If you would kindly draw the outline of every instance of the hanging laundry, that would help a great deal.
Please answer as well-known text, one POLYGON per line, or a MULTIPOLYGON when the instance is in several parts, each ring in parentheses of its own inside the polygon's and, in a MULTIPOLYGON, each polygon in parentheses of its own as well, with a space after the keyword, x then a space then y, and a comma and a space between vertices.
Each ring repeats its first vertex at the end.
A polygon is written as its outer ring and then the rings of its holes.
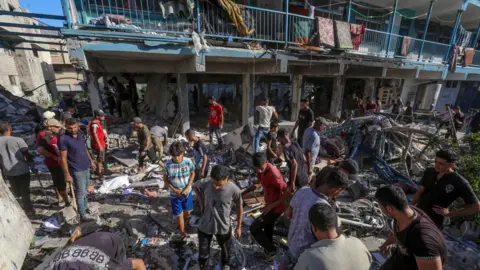
POLYGON ((411 38, 407 36, 404 36, 402 41, 401 54, 402 56, 406 56, 408 55, 411 42, 411 38))
POLYGON ((162 12, 162 16, 165 18, 169 16, 176 16, 185 18, 189 18, 193 15, 194 1, 195 0, 160 0, 159 4, 162 12))
POLYGON ((335 29, 336 47, 342 49, 351 49, 353 48, 351 36, 350 31, 350 26, 347 22, 337 21, 336 19, 335 24, 335 29))
POLYGON ((253 29, 248 29, 246 25, 244 24, 240 9, 238 5, 236 4, 231 0, 216 0, 219 5, 227 12, 229 16, 231 21, 236 28, 240 35, 241 36, 248 36, 252 34, 255 30, 252 28, 253 29))
POLYGON ((475 33, 467 31, 464 27, 460 25, 458 29, 458 32, 456 36, 456 40, 455 44, 458 46, 464 47, 468 47, 471 46, 471 43, 475 33))
POLYGON ((294 23, 294 40, 296 43, 307 44, 308 44, 309 40, 310 32, 311 34, 310 23, 307 21, 298 21, 294 23))
POLYGON ((354 51, 355 50, 359 50, 359 48, 362 42, 364 34, 365 34, 366 30, 365 26, 362 23, 361 25, 355 24, 350 24, 350 28, 352 43, 354 51))
POLYGON ((456 71, 457 61, 458 53, 458 49, 456 45, 452 45, 449 58, 449 71, 453 73, 456 71))
POLYGON ((465 51, 464 62, 464 66, 468 66, 472 65, 473 61, 474 53, 475 55, 475 50, 472 48, 466 48, 465 51))
POLYGON ((317 17, 316 18, 317 27, 318 33, 318 45, 321 46, 335 47, 334 29, 333 20, 327 18, 317 17))

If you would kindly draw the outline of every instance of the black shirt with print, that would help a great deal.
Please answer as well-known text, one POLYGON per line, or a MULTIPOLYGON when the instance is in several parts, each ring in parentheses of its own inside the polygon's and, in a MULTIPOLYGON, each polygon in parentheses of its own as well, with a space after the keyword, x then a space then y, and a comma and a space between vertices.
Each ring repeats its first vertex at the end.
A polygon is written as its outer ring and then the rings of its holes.
POLYGON ((314 120, 314 113, 312 109, 308 108, 306 109, 302 109, 299 111, 298 120, 299 121, 298 128, 298 135, 299 141, 300 143, 303 139, 303 134, 307 127, 308 127, 308 123, 313 122, 314 120))
POLYGON ((446 174, 441 178, 437 180, 438 172, 433 168, 429 168, 425 172, 420 184, 425 189, 418 202, 417 207, 419 208, 429 215, 436 225, 441 229, 443 228, 444 217, 432 211, 434 206, 439 206, 443 208, 448 208, 452 202, 453 202, 458 198, 462 198, 465 204, 473 204, 479 201, 478 200, 471 186, 466 179, 455 172, 446 174))
POLYGON ((406 228, 401 231, 397 231, 397 223, 394 221, 395 234, 401 255, 403 259, 398 265, 405 269, 418 269, 416 259, 430 260, 440 256, 442 262, 446 261, 447 251, 444 238, 441 232, 429 218, 425 213, 418 209, 412 208, 415 212, 415 218, 406 228))
POLYGON ((305 160, 301 146, 296 142, 290 142, 284 146, 284 155, 289 168, 292 169, 293 160, 296 160, 297 164, 296 184, 297 188, 302 187, 308 185, 309 181, 305 160))

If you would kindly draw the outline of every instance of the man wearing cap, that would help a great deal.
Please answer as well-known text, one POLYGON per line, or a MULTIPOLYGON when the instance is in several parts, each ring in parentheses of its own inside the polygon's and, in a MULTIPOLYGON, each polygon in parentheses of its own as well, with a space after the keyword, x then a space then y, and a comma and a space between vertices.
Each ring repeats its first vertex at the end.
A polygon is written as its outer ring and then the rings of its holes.
POLYGON ((215 97, 211 96, 210 98, 209 96, 210 112, 209 121, 207 126, 209 129, 210 143, 210 147, 213 147, 213 135, 215 134, 217 138, 218 142, 218 148, 222 149, 223 141, 222 143, 221 129, 223 128, 224 118, 223 113, 223 109, 222 105, 218 104, 215 97))
POLYGON ((94 119, 89 123, 88 127, 88 131, 90 135, 91 139, 91 146, 92 150, 97 162, 97 174, 100 180, 103 178, 103 163, 105 162, 106 140, 106 133, 102 125, 102 121, 104 122, 106 114, 102 110, 98 109, 94 111, 94 119))
POLYGON ((163 154, 164 149, 163 148, 166 144, 167 143, 168 131, 166 127, 154 126, 150 129, 151 133, 152 142, 157 153, 157 157, 159 160, 160 165, 163 166, 162 160, 163 154))
POLYGON ((315 204, 320 203, 331 206, 335 210, 334 199, 349 186, 350 182, 347 174, 338 168, 331 166, 326 166, 329 168, 322 173, 317 174, 314 181, 312 181, 311 187, 304 187, 298 190, 294 195, 289 206, 285 211, 285 215, 291 219, 288 236, 288 246, 292 257, 296 260, 305 249, 309 248, 311 244, 315 243, 316 241, 311 232, 311 227, 308 218, 309 209, 315 204))
POLYGON ((0 163, 3 174, 9 182, 14 194, 22 199, 22 205, 27 215, 34 215, 34 210, 30 198, 30 176, 29 162, 34 161, 28 151, 28 147, 23 139, 17 137, 11 136, 12 129, 10 124, 6 123, 0 123, 0 163))
POLYGON ((156 154, 153 145, 150 131, 146 125, 142 121, 139 117, 134 117, 133 120, 134 126, 137 131, 138 140, 139 146, 139 168, 140 168, 139 172, 143 172, 145 168, 144 165, 144 161, 147 155, 150 159, 152 163, 156 163, 156 154))
POLYGON ((70 204, 68 194, 66 190, 66 184, 63 172, 61 166, 61 158, 60 151, 58 147, 58 137, 62 129, 62 124, 58 120, 54 119, 49 119, 45 121, 45 134, 41 137, 37 143, 38 144, 37 151, 45 158, 44 162, 50 172, 55 188, 57 192, 58 202, 58 207, 69 206, 70 204))
POLYGON ((320 151, 320 132, 324 129, 326 124, 326 120, 322 117, 315 118, 314 126, 307 128, 304 133, 303 138, 303 145, 302 143, 304 149, 307 166, 307 171, 309 176, 311 175, 318 155, 320 151))

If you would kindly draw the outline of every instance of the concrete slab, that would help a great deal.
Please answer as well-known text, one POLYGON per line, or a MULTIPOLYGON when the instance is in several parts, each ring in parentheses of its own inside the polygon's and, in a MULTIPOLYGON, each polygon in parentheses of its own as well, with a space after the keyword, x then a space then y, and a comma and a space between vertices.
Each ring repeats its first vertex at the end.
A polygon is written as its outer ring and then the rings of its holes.
POLYGON ((69 238, 52 238, 46 242, 42 245, 42 249, 48 249, 61 248, 65 246, 68 242, 71 239, 69 238))

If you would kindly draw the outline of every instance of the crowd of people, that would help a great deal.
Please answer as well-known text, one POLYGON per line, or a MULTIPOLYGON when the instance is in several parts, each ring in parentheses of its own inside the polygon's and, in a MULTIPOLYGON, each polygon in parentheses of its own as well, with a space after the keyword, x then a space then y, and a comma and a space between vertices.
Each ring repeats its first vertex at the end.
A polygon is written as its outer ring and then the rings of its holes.
MULTIPOLYGON (((168 151, 170 158, 163 164, 163 148, 167 142, 168 133, 166 127, 154 126, 150 128, 138 117, 132 117, 132 124, 138 135, 140 172, 145 169, 147 156, 151 163, 157 163, 163 168, 165 188, 169 190, 171 213, 177 222, 180 239, 188 237, 188 218, 193 210, 196 198, 201 212, 198 230, 199 252, 198 260, 200 269, 208 269, 211 241, 215 237, 221 249, 221 269, 229 269, 232 256, 232 239, 242 237, 244 198, 261 187, 265 203, 261 214, 249 227, 249 234, 263 250, 257 257, 265 263, 272 264, 280 252, 280 247, 274 237, 274 226, 282 214, 290 220, 287 241, 287 257, 278 269, 346 269, 370 269, 372 255, 360 240, 343 234, 341 221, 337 214, 335 199, 353 183, 359 180, 359 166, 354 160, 340 159, 314 173, 317 157, 321 152, 321 133, 327 123, 323 117, 315 117, 306 99, 301 100, 298 118, 292 131, 279 129, 277 113, 266 97, 256 108, 259 126, 253 140, 252 163, 256 173, 257 182, 243 191, 229 179, 230 169, 221 164, 211 166, 205 142, 197 135, 195 129, 187 130, 184 135, 193 148, 193 159, 184 156, 186 151, 184 144, 178 141, 172 142, 168 151), (286 161, 289 168, 288 182, 275 164, 280 160, 286 161), (264 138, 267 146, 266 151, 260 151, 260 143, 264 138), (232 224, 232 213, 237 215, 236 224, 232 224)), ((442 232, 445 217, 460 217, 480 212, 480 202, 468 181, 454 171, 457 156, 450 148, 436 152, 435 166, 425 171, 418 190, 410 204, 401 187, 386 185, 376 190, 375 197, 385 215, 394 221, 394 232, 379 248, 388 258, 381 269, 442 269, 447 252, 442 232), (449 211, 450 205, 460 197, 465 204, 449 211)), ((88 124, 86 129, 91 139, 91 151, 86 147, 85 135, 80 131, 79 120, 68 114, 60 116, 47 112, 36 131, 37 150, 45 159, 45 164, 50 171, 61 207, 76 204, 82 222, 90 221, 87 196, 92 188, 90 171, 94 172, 100 182, 105 174, 105 159, 107 131, 104 123, 106 114, 101 110, 94 110, 94 117, 88 124), (73 190, 74 202, 68 197, 69 190, 73 190)), ((82 265, 101 267, 112 266, 116 269, 146 269, 142 259, 127 259, 121 241, 107 231, 80 238, 51 263, 49 269, 87 269, 82 265), (80 254, 96 252, 96 259, 81 260, 74 256, 75 252, 80 254)), ((21 198, 22 205, 27 215, 35 215, 29 192, 31 172, 35 172, 33 160, 24 141, 11 135, 11 126, 7 123, 0 123, 0 160, 3 175, 9 182, 15 195, 21 198)), ((208 125, 211 145, 216 136, 218 148, 222 149, 223 108, 211 96, 208 125)), ((131 103, 122 103, 123 112, 130 108, 131 103)), ((374 110, 371 100, 365 110, 374 110)))

